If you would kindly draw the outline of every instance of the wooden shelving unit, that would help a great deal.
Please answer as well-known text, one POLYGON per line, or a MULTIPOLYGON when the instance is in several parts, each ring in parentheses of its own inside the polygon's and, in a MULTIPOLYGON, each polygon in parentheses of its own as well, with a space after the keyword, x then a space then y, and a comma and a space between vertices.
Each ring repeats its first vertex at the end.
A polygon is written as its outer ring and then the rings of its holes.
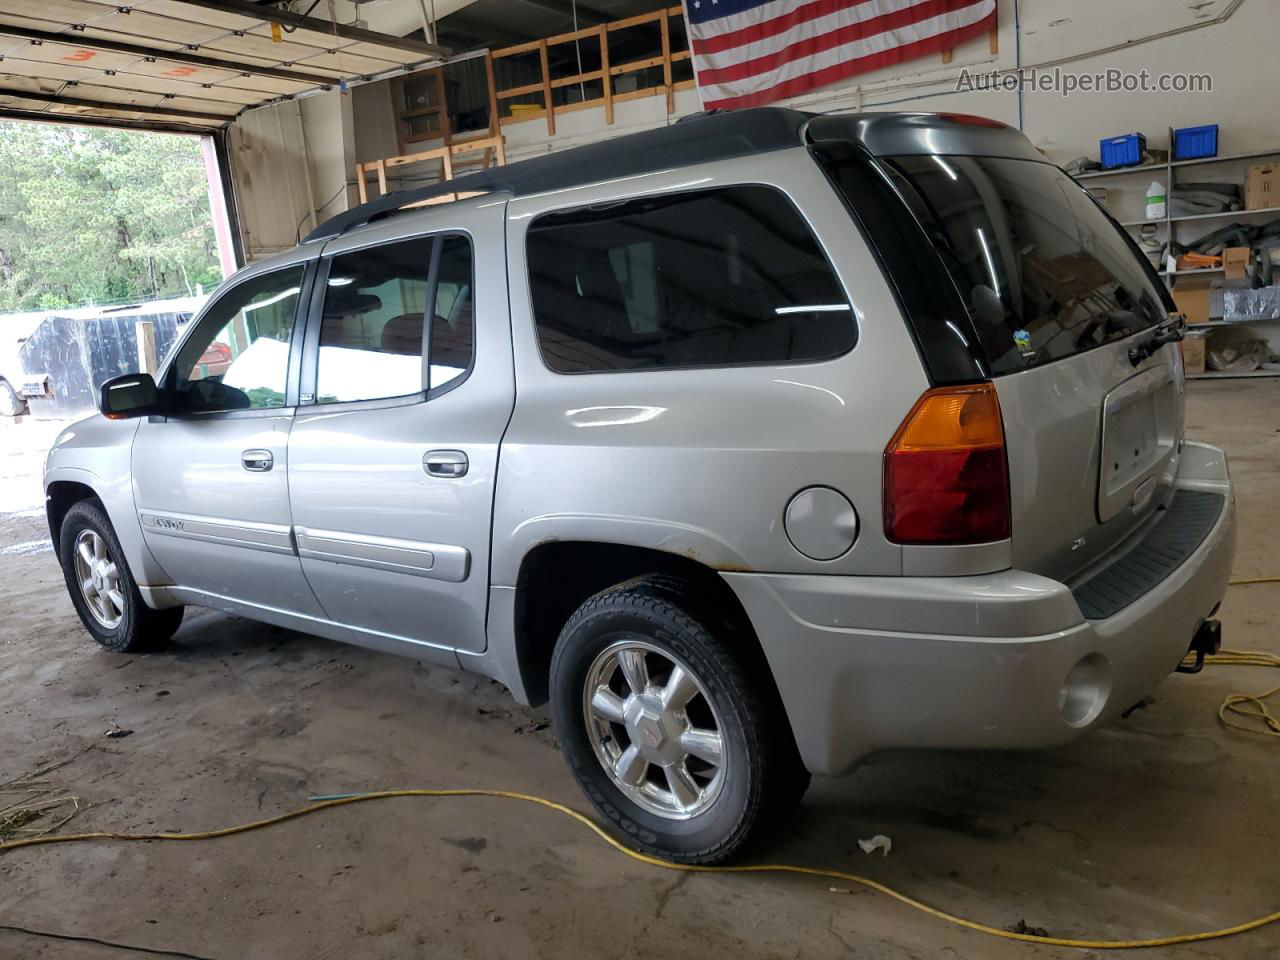
POLYGON ((433 68, 393 79, 389 85, 396 119, 397 137, 402 154, 407 152, 408 144, 431 141, 440 141, 447 146, 450 141, 449 122, 443 68, 433 68))
POLYGON ((614 123, 614 104, 623 101, 665 94, 668 115, 675 111, 674 92, 693 88, 693 79, 677 80, 673 79, 673 65, 690 59, 683 31, 674 30, 672 20, 683 22, 683 6, 666 8, 575 31, 494 50, 490 53, 494 62, 502 63, 514 57, 537 55, 536 79, 513 86, 497 86, 491 81, 500 109, 499 124, 545 118, 549 137, 555 135, 557 114, 603 106, 606 126, 614 123), (620 31, 656 27, 659 32, 660 54, 639 60, 617 63, 611 54, 610 41, 620 31), (567 76, 553 77, 549 65, 548 48, 570 43, 595 46, 600 68, 567 76), (556 105, 553 90, 576 86, 584 91, 587 83, 599 85, 600 93, 569 104, 556 105), (615 89, 620 77, 636 73, 639 82, 652 70, 660 69, 661 83, 642 85, 625 91, 615 89))
MULTIPOLYGON (((487 169, 491 166, 506 164, 504 137, 499 134, 487 137, 473 137, 448 143, 438 147, 409 154, 387 157, 356 165, 356 184, 360 202, 365 204, 370 198, 367 182, 370 176, 376 177, 380 197, 388 193, 388 170, 426 162, 438 166, 438 176, 441 181, 455 180, 456 168, 460 161, 478 169, 487 169)), ((460 199, 462 194, 474 195, 465 191, 454 194, 447 194, 421 204, 440 203, 460 199)))

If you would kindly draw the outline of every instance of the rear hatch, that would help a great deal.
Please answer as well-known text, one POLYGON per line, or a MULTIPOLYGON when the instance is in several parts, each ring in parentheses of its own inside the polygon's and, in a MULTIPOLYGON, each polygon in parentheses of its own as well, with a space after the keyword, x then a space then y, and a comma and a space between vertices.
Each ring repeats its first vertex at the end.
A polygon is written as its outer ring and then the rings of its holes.
POLYGON ((1168 319, 1169 300, 1157 276, 1126 234, 1069 177, 1050 164, 1027 159, 952 155, 881 156, 878 161, 927 234, 968 311, 967 331, 984 372, 995 382, 1004 419, 1010 476, 1013 566, 1065 581, 1103 557, 1169 499, 1183 427, 1182 379, 1176 344, 1160 347, 1148 358, 1131 361, 1130 350, 1151 340, 1154 328, 1168 319))

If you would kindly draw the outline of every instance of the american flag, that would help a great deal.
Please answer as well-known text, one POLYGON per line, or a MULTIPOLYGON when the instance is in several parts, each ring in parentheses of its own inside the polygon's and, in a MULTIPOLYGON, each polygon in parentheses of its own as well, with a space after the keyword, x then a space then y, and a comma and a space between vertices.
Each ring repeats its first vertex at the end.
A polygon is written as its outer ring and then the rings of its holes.
POLYGON ((707 109, 758 106, 907 60, 947 50, 996 26, 996 0, 684 0, 695 74, 703 105, 707 109))

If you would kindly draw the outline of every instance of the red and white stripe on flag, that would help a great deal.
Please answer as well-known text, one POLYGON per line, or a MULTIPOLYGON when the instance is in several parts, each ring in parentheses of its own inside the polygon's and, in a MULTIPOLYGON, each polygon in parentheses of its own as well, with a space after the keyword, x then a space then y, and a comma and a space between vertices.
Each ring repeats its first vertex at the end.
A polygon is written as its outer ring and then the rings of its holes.
POLYGON ((996 26, 996 0, 684 0, 694 71, 703 106, 707 109, 758 106, 908 60, 947 50, 996 26))

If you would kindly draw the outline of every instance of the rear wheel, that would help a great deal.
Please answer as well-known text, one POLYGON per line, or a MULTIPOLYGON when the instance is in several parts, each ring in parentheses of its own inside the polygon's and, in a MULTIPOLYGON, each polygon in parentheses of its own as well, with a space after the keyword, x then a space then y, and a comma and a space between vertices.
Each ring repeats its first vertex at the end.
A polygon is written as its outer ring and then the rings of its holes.
POLYGON ((587 796, 629 844, 645 852, 683 863, 711 863, 730 858, 764 826, 784 815, 803 793, 809 778, 797 756, 785 718, 761 681, 737 654, 727 627, 710 616, 694 617, 695 604, 664 578, 628 582, 591 597, 570 619, 561 634, 552 662, 551 693, 556 726, 570 767, 587 796))
POLYGON ((59 550, 68 591, 85 627, 100 645, 115 652, 137 652, 156 648, 171 637, 181 624, 184 607, 153 610, 143 601, 110 522, 99 503, 87 499, 73 505, 64 517, 60 537, 59 550))

